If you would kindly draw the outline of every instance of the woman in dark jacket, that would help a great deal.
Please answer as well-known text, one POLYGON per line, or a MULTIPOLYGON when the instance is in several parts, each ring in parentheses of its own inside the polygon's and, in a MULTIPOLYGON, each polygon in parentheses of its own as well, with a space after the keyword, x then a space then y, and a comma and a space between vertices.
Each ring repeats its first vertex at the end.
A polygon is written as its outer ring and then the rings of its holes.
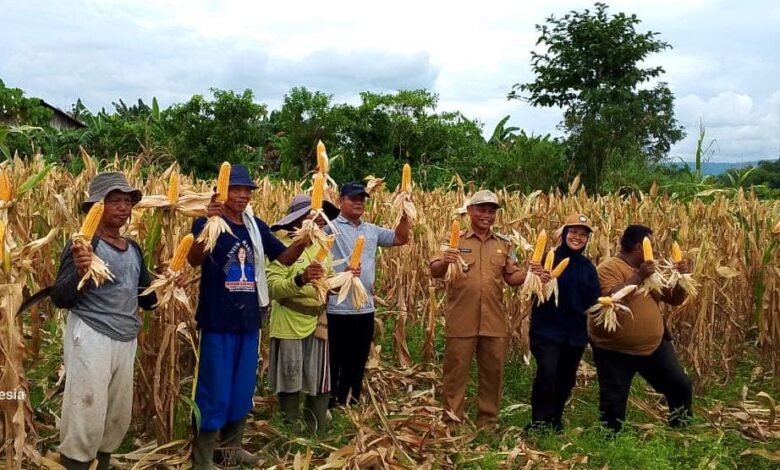
POLYGON ((576 381, 576 372, 588 340, 585 311, 597 301, 600 292, 597 272, 595 266, 583 253, 593 229, 589 219, 580 213, 567 217, 563 228, 561 245, 554 250, 554 265, 569 257, 569 265, 558 279, 559 293, 557 307, 553 298, 543 304, 533 306, 530 329, 530 349, 538 365, 531 395, 532 421, 529 427, 549 427, 561 432, 563 410, 576 381))

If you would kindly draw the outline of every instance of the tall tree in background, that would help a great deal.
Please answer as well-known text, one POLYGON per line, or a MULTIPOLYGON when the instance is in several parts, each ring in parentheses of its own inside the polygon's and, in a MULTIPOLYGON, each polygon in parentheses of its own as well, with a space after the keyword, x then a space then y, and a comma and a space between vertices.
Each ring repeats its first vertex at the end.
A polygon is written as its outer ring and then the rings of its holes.
POLYGON ((604 3, 595 3, 595 10, 573 11, 559 18, 552 15, 543 25, 535 26, 540 35, 536 45, 544 46, 541 52, 532 52, 532 69, 536 76, 535 81, 514 85, 507 98, 525 100, 534 106, 563 108, 564 116, 561 126, 566 132, 571 161, 576 170, 582 172, 584 181, 593 189, 599 190, 609 164, 626 159, 641 159, 643 163, 657 162, 665 158, 672 145, 684 137, 684 132, 674 117, 672 93, 665 82, 656 81, 664 72, 663 67, 641 67, 642 63, 649 55, 668 49, 670 45, 657 39, 655 32, 636 32, 640 21, 635 15, 616 14, 610 16, 604 3))

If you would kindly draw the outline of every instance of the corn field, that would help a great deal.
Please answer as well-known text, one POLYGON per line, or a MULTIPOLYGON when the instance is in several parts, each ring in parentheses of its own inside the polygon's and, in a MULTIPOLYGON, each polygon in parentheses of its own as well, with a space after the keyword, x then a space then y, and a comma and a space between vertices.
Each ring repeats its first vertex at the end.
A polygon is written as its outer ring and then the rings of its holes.
MULTIPOLYGON (((589 215, 597 229, 586 252, 597 263, 616 253, 623 227, 636 222, 653 228, 658 257, 668 258, 672 241, 677 241, 694 267, 694 276, 702 284, 697 298, 664 312, 683 361, 697 380, 725 380, 734 372, 741 348, 754 347, 777 378, 780 367, 780 203, 760 200, 748 191, 731 196, 716 194, 686 202, 653 190, 648 194, 591 196, 575 181, 565 194, 497 192, 503 206, 498 215, 496 230, 513 237, 520 261, 530 256, 531 242, 542 229, 555 235, 566 216, 577 211, 589 215)), ((143 246, 148 265, 165 264, 207 199, 214 181, 195 181, 182 175, 180 196, 173 203, 167 196, 169 175, 176 168, 158 168, 147 154, 123 161, 97 162, 83 152, 85 171, 75 176, 58 167, 45 164, 41 156, 28 161, 15 160, 0 164, 12 187, 10 201, 0 203, 0 218, 6 225, 0 304, 0 390, 26 390, 25 400, 0 400, 0 453, 7 468, 41 465, 56 468, 37 442, 38 431, 52 430, 60 409, 51 404, 59 389, 50 389, 42 401, 50 404, 35 412, 30 405, 28 374, 44 344, 59 341, 65 314, 44 300, 17 316, 19 305, 38 290, 53 284, 63 246, 78 228, 83 215, 78 211, 90 180, 99 171, 120 170, 147 196, 159 196, 145 208, 135 209, 125 233, 143 246), (44 331, 41 326, 45 318, 55 318, 61 331, 44 331)), ((381 251, 376 290, 380 328, 392 318, 394 368, 383 371, 375 350, 369 365, 369 398, 377 413, 387 412, 378 398, 413 379, 435 384, 436 378, 412 360, 406 334, 412 327, 425 331, 420 355, 426 363, 436 363, 434 344, 437 328, 443 321, 442 305, 443 285, 429 276, 427 260, 440 249, 456 211, 478 185, 454 180, 449 187, 413 194, 419 215, 409 246, 381 251)), ((189 308, 172 301, 152 313, 145 313, 137 358, 133 432, 152 443, 127 458, 129 467, 143 468, 162 461, 172 467, 186 463, 190 430, 191 392, 197 340, 193 318, 198 272, 187 267, 189 308)), ((261 179, 251 202, 256 214, 270 223, 284 215, 291 197, 309 188, 309 182, 278 182, 261 179)), ((520 300, 516 289, 505 289, 507 316, 512 332, 510 355, 527 358, 530 304, 520 300)), ((400 456, 419 465, 430 461, 405 440, 398 441, 399 427, 394 425, 386 452, 374 451, 376 462, 399 462, 400 456)), ((379 185, 373 188, 364 220, 387 226, 393 223, 390 207, 393 193, 379 185)), ((457 439, 448 435, 445 426, 430 424, 428 447, 457 446, 457 439)), ((332 450, 331 461, 360 466, 368 450, 332 450)), ((275 433, 260 423, 255 428, 260 435, 271 436, 275 433)), ((413 434, 416 425, 410 422, 403 427, 413 434)), ((354 422, 362 422, 357 411, 351 411, 354 422)), ((295 457, 309 462, 311 454, 295 457)), ((436 405, 431 396, 426 405, 436 405)))

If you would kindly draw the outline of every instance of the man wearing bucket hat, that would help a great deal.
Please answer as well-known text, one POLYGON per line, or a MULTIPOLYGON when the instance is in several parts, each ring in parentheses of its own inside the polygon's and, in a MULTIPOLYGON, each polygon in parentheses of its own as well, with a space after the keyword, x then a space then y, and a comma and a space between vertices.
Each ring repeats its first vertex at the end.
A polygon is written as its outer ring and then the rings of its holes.
MULTIPOLYGON (((327 311, 331 369, 331 406, 344 405, 357 402, 360 396, 365 368, 369 355, 374 332, 374 317, 373 288, 375 277, 376 252, 378 247, 390 247, 404 245, 409 241, 410 223, 404 214, 399 224, 393 231, 361 220, 365 210, 366 198, 370 197, 364 186, 359 182, 351 182, 342 186, 339 199, 341 212, 332 225, 337 229, 336 241, 332 250, 334 259, 349 259, 357 238, 361 235, 365 238, 359 269, 359 277, 368 294, 368 300, 363 306, 356 308, 348 301, 339 303, 335 294, 329 297, 327 311)), ((345 262, 333 268, 338 272, 348 269, 345 262)))
POLYGON ((569 258, 569 264, 557 280, 559 290, 558 301, 552 298, 544 303, 533 303, 529 333, 531 352, 536 362, 536 373, 532 389, 531 400, 532 421, 526 429, 549 428, 557 432, 563 431, 562 417, 565 405, 576 382, 576 375, 578 367, 588 341, 586 318, 586 310, 597 302, 600 292, 598 276, 595 265, 583 254, 593 229, 590 219, 583 214, 572 214, 565 219, 562 229, 560 245, 554 250, 554 263, 556 267, 564 258, 569 258))
MULTIPOLYGON (((265 258, 291 266, 299 257, 309 242, 298 242, 286 247, 273 235, 265 222, 254 216, 249 205, 252 192, 257 187, 252 180, 246 167, 242 165, 231 165, 227 200, 223 203, 212 200, 207 209, 207 217, 222 217, 233 232, 220 235, 212 251, 207 252, 203 243, 194 243, 188 255, 188 261, 194 267, 201 267, 200 290, 196 318, 200 332, 200 359, 195 399, 200 411, 200 428, 195 430, 192 456, 194 469, 214 469, 214 453, 218 438, 223 448, 219 460, 226 465, 254 465, 260 458, 241 448, 246 419, 252 408, 258 361, 259 334, 262 321, 267 315, 270 300, 266 278, 265 258)), ((208 220, 202 216, 193 222, 192 232, 197 238, 208 220)))
MULTIPOLYGON (((299 394, 304 393, 304 423, 311 433, 323 433, 327 427, 327 409, 330 387, 329 348, 327 338, 327 318, 325 314, 326 303, 312 284, 316 280, 327 277, 332 271, 332 259, 330 255, 321 263, 315 262, 315 257, 320 248, 317 244, 306 249, 293 266, 285 266, 277 262, 270 263, 268 267, 269 294, 272 301, 270 324, 270 352, 268 382, 272 393, 276 394, 286 423, 297 427, 300 415, 299 394)), ((288 233, 280 240, 286 245, 293 243, 290 236, 306 219, 311 217, 311 198, 306 195, 298 195, 293 199, 286 216, 270 227, 272 231, 284 230, 288 233)), ((323 210, 328 220, 334 220, 340 211, 328 201, 323 201, 323 210)), ((321 227, 327 222, 319 215, 316 221, 321 227)))
MULTIPOLYGON (((447 289, 447 303, 445 309, 445 344, 442 395, 444 408, 449 412, 445 420, 452 422, 463 419, 466 388, 472 359, 476 352, 478 368, 478 415, 475 422, 481 427, 494 425, 497 421, 497 415, 502 393, 503 366, 506 352, 508 331, 506 316, 502 302, 504 285, 517 286, 524 282, 527 271, 518 267, 510 240, 492 230, 499 207, 497 196, 491 191, 483 190, 475 193, 467 204, 469 226, 461 235, 457 249, 449 249, 432 257, 430 265, 432 277, 439 278, 444 277, 450 264, 459 263, 459 256, 468 266, 462 277, 454 279, 447 289)), ((541 267, 537 265, 531 267, 540 273, 541 267)))
POLYGON ((89 197, 81 204, 85 213, 96 202, 104 202, 104 211, 94 238, 86 249, 68 242, 63 252, 57 278, 51 292, 52 300, 57 307, 69 309, 64 340, 65 387, 60 425, 60 452, 62 465, 71 470, 90 468, 93 459, 97 459, 97 469, 109 469, 110 455, 122 442, 130 423, 132 407, 133 373, 137 337, 141 324, 137 311, 139 307, 150 311, 157 302, 155 294, 139 296, 150 284, 151 277, 144 264, 141 250, 136 242, 122 236, 121 230, 130 217, 132 207, 141 200, 141 192, 128 184, 124 175, 119 172, 97 174, 89 184, 89 197), (96 287, 90 282, 80 290, 77 285, 90 266, 93 252, 106 262, 115 279, 96 287))

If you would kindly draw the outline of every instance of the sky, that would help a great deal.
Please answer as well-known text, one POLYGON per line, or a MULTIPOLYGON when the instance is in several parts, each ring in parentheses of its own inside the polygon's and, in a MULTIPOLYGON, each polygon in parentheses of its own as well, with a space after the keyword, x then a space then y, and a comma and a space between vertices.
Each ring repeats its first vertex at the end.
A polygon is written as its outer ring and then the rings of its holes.
MULTIPOLYGON (((0 80, 68 111, 78 97, 93 111, 120 99, 131 102, 156 96, 162 106, 188 100, 194 93, 207 95, 211 87, 237 90, 252 89, 258 101, 278 109, 286 92, 298 85, 332 94, 335 102, 357 103, 359 91, 390 92, 400 89, 426 88, 438 94, 440 111, 456 110, 483 123, 487 135, 501 118, 510 114, 509 124, 531 133, 559 135, 560 109, 534 108, 523 102, 505 100, 513 84, 534 80, 529 61, 538 36, 535 26, 550 16, 591 7, 594 3, 576 0, 447 2, 398 0, 390 2, 344 1, 129 0, 9 0, 0 8, 0 80)), ((706 127, 706 143, 713 142, 711 161, 745 162, 780 157, 780 2, 769 0, 672 0, 634 1, 608 1, 611 12, 635 13, 641 20, 640 31, 655 31, 674 48, 650 57, 647 65, 661 65, 667 71, 663 77, 676 97, 675 114, 688 136, 673 148, 670 156, 689 160, 694 153, 700 122, 706 127)))

